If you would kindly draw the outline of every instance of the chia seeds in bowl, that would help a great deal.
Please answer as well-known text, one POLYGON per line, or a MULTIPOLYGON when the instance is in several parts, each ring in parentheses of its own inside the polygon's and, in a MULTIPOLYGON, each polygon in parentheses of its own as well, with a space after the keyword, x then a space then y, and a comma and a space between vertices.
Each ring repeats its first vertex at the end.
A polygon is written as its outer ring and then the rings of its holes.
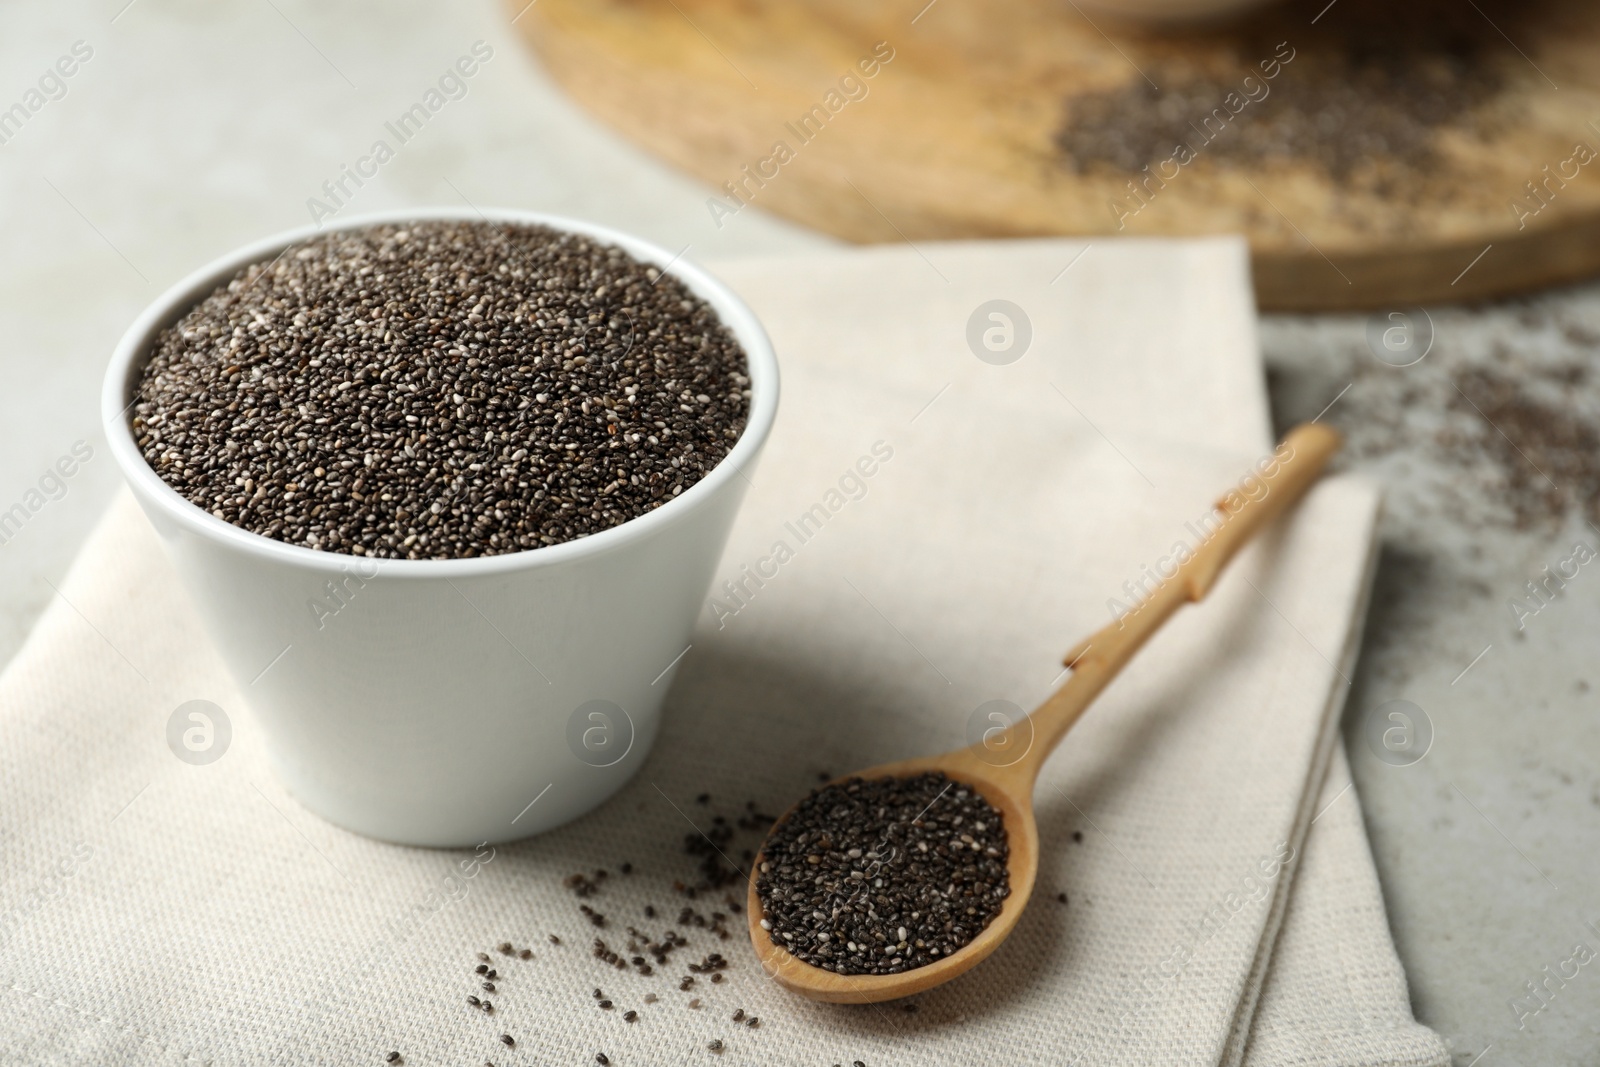
POLYGON ((732 450, 749 417, 750 381, 745 353, 711 306, 670 274, 592 238, 539 225, 436 220, 332 231, 292 246, 272 261, 247 266, 160 333, 138 381, 131 423, 138 449, 160 478, 190 502, 235 526, 282 542, 332 552, 396 559, 456 559, 516 552, 582 538, 646 514, 693 486, 732 450))

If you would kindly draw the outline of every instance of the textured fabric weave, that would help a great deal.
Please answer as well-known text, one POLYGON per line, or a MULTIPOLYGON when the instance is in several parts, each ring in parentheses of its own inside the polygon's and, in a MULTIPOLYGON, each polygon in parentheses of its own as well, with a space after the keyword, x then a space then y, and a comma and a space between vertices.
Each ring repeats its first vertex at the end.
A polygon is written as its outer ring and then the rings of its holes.
MULTIPOLYGON (((1011 939, 978 970, 905 1006, 836 1007, 803 1003, 763 978, 732 914, 730 940, 678 926, 691 943, 650 978, 604 966, 588 949, 596 934, 623 948, 630 923, 659 937, 685 907, 730 912, 718 894, 687 901, 672 886, 697 877, 684 840, 746 805, 777 812, 829 773, 963 744, 974 709, 995 699, 1030 708, 1061 680, 1060 653, 1110 618, 1108 605, 1190 533, 1212 499, 1271 448, 1243 246, 1223 241, 930 245, 723 264, 718 272, 750 301, 773 335, 785 376, 782 410, 691 650, 660 682, 672 687, 657 748, 639 777, 600 811, 536 840, 474 852, 421 851, 368 841, 321 822, 275 784, 241 689, 224 675, 148 524, 125 495, 110 512, 0 687, 0 1064, 361 1064, 400 1050, 407 1065, 589 1063, 603 1050, 613 1064, 821 1064, 1440 1065, 1449 1061, 1437 1037, 1413 1021, 1334 722, 1347 690, 1373 558, 1374 490, 1347 478, 1324 481, 1290 520, 1242 553, 1204 604, 1182 610, 1080 722, 1044 771, 1037 796, 1042 861, 1036 895, 1011 939), (181 763, 165 745, 171 711, 192 698, 224 707, 235 731, 227 754, 207 767, 181 763), (1032 340, 1011 365, 982 362, 967 341, 974 309, 998 297, 1024 309, 1032 340), (784 541, 791 552, 775 573, 736 599, 720 588, 784 541), (479 950, 499 969, 493 1017, 468 1008, 479 950), (725 982, 678 990, 686 965, 714 951, 730 959, 725 982), (595 896, 578 901, 561 879, 602 866, 612 872, 595 896), (789 527, 819 504, 826 519, 802 541, 789 527), (529 962, 498 955, 501 940, 534 949, 529 962), (585 922, 581 902, 608 916, 604 930, 585 922), (737 1008, 762 1019, 754 1030, 729 1019, 737 1008)), ((724 849, 739 863, 757 835, 740 830, 724 849)))

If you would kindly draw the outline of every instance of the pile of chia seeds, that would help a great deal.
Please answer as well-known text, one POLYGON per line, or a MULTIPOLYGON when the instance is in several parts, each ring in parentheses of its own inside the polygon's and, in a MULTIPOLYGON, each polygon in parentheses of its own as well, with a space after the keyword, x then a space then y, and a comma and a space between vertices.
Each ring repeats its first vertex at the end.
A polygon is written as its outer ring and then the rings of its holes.
POLYGON ((1009 893, 1007 836, 1001 815, 982 796, 936 772, 906 778, 850 779, 815 790, 771 832, 761 856, 756 889, 765 915, 761 924, 776 944, 813 966, 848 975, 894 974, 925 966, 964 947, 996 917, 1009 893))
POLYGON ((727 454, 745 427, 750 403, 744 351, 710 306, 672 276, 588 238, 536 226, 434 221, 333 232, 292 247, 271 263, 248 266, 159 336, 133 405, 133 435, 151 467, 185 498, 227 522, 280 541, 322 550, 385 558, 450 559, 515 552, 581 538, 644 515, 695 484, 727 454))
POLYGON ((1078 173, 1099 169, 1136 173, 1169 158, 1185 144, 1208 166, 1249 168, 1271 163, 1314 166, 1342 182, 1359 173, 1380 183, 1387 195, 1418 194, 1436 171, 1443 132, 1479 139, 1493 137, 1511 121, 1491 106, 1508 84, 1508 71, 1531 81, 1540 77, 1510 41, 1541 38, 1549 4, 1485 2, 1484 8, 1440 0, 1396 4, 1386 0, 1344 0, 1312 24, 1294 4, 1269 6, 1216 28, 1199 29, 1167 40, 1156 34, 1129 37, 1143 76, 1130 76, 1123 85, 1075 94, 1065 101, 1065 119, 1055 138, 1065 164, 1078 173), (1231 96, 1253 95, 1221 130, 1202 126, 1231 96), (1230 57, 1208 68, 1197 65, 1196 53, 1230 57), (1292 61, 1267 68, 1278 73, 1265 79, 1260 64, 1291 56, 1292 61))

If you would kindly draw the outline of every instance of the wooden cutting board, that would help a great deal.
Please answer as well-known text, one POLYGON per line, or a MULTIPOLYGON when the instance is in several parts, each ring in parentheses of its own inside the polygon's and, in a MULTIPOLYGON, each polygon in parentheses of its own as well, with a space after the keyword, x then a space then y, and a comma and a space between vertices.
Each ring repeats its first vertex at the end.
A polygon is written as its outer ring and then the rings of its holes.
POLYGON ((746 203, 860 243, 991 236, 1248 234, 1260 302, 1266 308, 1315 310, 1376 308, 1491 297, 1600 273, 1600 8, 1589 0, 1287 0, 1220 27, 1157 32, 1086 14, 1071 0, 537 0, 509 0, 512 13, 555 77, 585 106, 632 139, 709 183, 706 227, 737 226, 746 203))

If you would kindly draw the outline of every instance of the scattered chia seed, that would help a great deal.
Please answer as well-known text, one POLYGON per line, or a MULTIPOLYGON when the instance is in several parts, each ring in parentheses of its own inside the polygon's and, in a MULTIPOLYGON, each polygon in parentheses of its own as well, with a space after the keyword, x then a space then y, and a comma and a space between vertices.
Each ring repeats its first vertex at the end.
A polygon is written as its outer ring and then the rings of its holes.
POLYGON ((602 1067, 609 1067, 611 1061, 604 1052, 598 1052, 595 1058, 595 1062, 602 1067))
POLYGON ((431 221, 320 234, 269 263, 248 266, 158 336, 135 398, 132 430, 148 463, 178 493, 225 521, 276 540, 327 551, 386 558, 447 559, 509 553, 581 538, 643 515, 695 484, 725 456, 746 425, 749 381, 743 351, 709 306, 675 278, 590 239, 537 226, 431 221))
POLYGON ((634 1010, 630 1010, 624 1013, 623 1017, 626 1022, 632 1023, 638 1021, 638 1012, 634 1010))
POLYGON ((599 1007, 604 1010, 611 1010, 614 1006, 613 1002, 608 999, 602 999, 599 1003, 599 1007))
POLYGON ((385 1057, 385 1062, 391 1064, 399 1063, 401 1060, 401 1054, 397 1051, 390 1051, 385 1057))
POLYGON ((474 969, 476 974, 483 975, 487 975, 489 968, 484 964, 479 964, 474 969))
POLYGON ((511 955, 513 951, 513 947, 511 943, 507 942, 502 942, 497 948, 502 955, 511 955))
POLYGON ((766 915, 761 924, 775 943, 808 964, 842 974, 894 974, 925 966, 967 945, 999 912, 1009 892, 1007 838, 1001 815, 978 794, 935 771, 909 778, 849 779, 814 791, 774 828, 763 849, 756 886, 766 915))
POLYGON ((721 1053, 724 1049, 724 1044, 722 1040, 717 1039, 708 1043, 707 1049, 714 1053, 721 1053))
POLYGON ((532 950, 524 948, 518 952, 518 957, 523 960, 529 960, 533 958, 532 950))
POLYGON ((508 1034, 502 1034, 500 1037, 500 1041, 506 1046, 511 1047, 515 1045, 515 1040, 508 1034))
POLYGON ((561 939, 555 934, 548 934, 548 939, 551 944, 556 945, 561 944, 561 939))
POLYGON ((469 994, 466 999, 469 1004, 474 1007, 479 1007, 482 1003, 478 997, 469 994))
POLYGON ((483 990, 491 993, 496 992, 496 986, 491 982, 482 982, 483 990))

